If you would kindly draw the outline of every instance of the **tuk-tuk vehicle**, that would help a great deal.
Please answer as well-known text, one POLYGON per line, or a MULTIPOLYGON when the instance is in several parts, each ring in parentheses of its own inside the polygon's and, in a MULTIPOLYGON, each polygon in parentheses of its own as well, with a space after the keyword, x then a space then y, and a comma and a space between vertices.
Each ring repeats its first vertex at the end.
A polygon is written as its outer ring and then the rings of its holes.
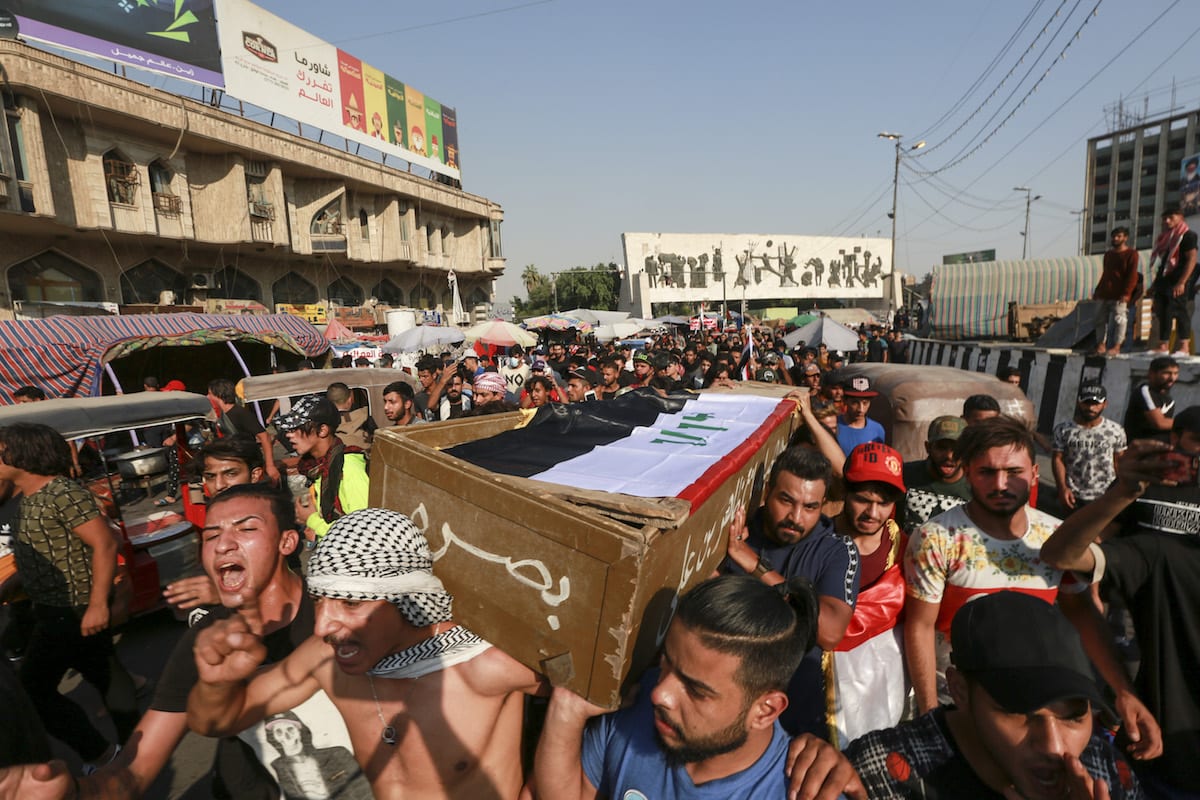
POLYGON ((837 373, 839 379, 846 380, 858 375, 868 376, 872 389, 880 393, 871 404, 869 416, 879 422, 888 434, 893 447, 908 461, 924 459, 927 455, 925 444, 930 423, 940 415, 961 416, 964 401, 972 395, 985 394, 995 397, 1004 414, 1020 418, 1032 424, 1036 422, 1033 404, 1019 388, 998 379, 991 374, 966 371, 950 367, 901 364, 859 363, 840 368, 837 373))
MULTIPOLYGON (((384 413, 383 404, 383 388, 396 381, 402 381, 412 385, 415 391, 420 391, 420 384, 416 377, 400 369, 388 368, 335 368, 331 369, 309 370, 245 377, 239 384, 239 394, 247 405, 256 402, 271 402, 277 399, 324 393, 329 385, 336 382, 345 383, 355 394, 358 407, 365 403, 373 419, 380 428, 391 426, 384 413)), ((265 422, 266 409, 262 411, 265 422)))
POLYGON ((98 439, 101 474, 85 478, 84 483, 96 497, 102 509, 120 530, 120 554, 127 570, 132 590, 129 615, 145 614, 165 606, 161 591, 169 582, 201 572, 199 530, 191 519, 203 519, 203 506, 193 509, 189 492, 184 492, 185 515, 169 510, 156 510, 146 515, 136 515, 127 507, 121 507, 122 483, 141 483, 147 490, 155 479, 167 480, 167 447, 134 446, 138 431, 174 425, 177 453, 181 466, 190 459, 184 423, 203 420, 213 409, 206 396, 185 392, 143 392, 119 396, 66 398, 0 407, 0 427, 16 423, 41 423, 54 429, 70 442, 98 439))

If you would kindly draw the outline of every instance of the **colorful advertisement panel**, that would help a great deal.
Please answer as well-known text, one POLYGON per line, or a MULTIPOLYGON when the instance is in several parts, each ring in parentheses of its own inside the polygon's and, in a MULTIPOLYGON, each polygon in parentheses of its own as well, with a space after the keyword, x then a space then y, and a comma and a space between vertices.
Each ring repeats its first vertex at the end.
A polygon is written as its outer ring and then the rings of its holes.
POLYGON ((0 0, 0 6, 17 16, 20 37, 123 64, 218 88, 224 86, 213 0, 0 0))
POLYGON ((1180 204, 1189 227, 1195 231, 1200 225, 1200 153, 1194 153, 1184 157, 1181 164, 1179 179, 1179 190, 1180 204))
POLYGON ((393 77, 245 0, 215 0, 220 25, 219 37, 226 92, 233 97, 391 155, 452 178, 460 178, 456 113, 393 77), (454 164, 445 163, 447 146, 446 115, 453 121, 454 164))

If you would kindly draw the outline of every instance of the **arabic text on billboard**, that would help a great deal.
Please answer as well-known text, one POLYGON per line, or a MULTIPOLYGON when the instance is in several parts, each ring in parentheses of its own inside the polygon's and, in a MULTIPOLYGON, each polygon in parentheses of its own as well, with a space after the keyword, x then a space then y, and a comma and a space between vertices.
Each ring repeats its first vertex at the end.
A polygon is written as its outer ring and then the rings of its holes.
POLYGON ((996 253, 995 249, 984 250, 945 255, 943 257, 943 265, 965 264, 992 261, 996 260, 996 253))
POLYGON ((217 0, 222 58, 226 92, 242 100, 402 159, 453 178, 460 178, 457 119, 455 111, 333 45, 244 0, 217 0))
POLYGON ((3 7, 16 15, 22 37, 123 64, 214 87, 223 87, 213 0, 3 0, 3 7))

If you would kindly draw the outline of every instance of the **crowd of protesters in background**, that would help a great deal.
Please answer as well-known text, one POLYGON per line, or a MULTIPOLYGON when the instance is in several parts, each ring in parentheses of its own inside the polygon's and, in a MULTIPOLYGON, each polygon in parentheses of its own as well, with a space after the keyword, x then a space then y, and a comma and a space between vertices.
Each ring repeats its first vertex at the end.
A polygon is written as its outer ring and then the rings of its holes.
MULTIPOLYGON (((188 725, 222 740, 217 783, 230 798, 274 782, 233 734, 263 724, 269 737, 311 736, 289 708, 315 695, 333 703, 335 727, 355 750, 341 758, 337 797, 397 796, 400 785, 424 796, 632 797, 783 796, 789 789, 820 797, 1200 797, 1200 700, 1193 688, 1200 668, 1200 509, 1195 470, 1200 453, 1200 406, 1177 410, 1171 392, 1179 365, 1167 354, 1154 359, 1122 425, 1105 417, 1107 389, 1089 381, 1047 441, 982 392, 927 426, 926 457, 906 463, 871 410, 880 393, 868 375, 840 369, 852 363, 908 363, 909 345, 901 326, 863 325, 850 351, 786 338, 783 328, 673 331, 613 343, 562 333, 535 347, 479 347, 415 359, 412 377, 385 386, 383 414, 391 426, 414 425, 551 405, 619 401, 633 393, 667 395, 736 385, 776 384, 796 403, 803 423, 767 477, 763 498, 733 516, 721 573, 682 599, 655 667, 631 706, 609 715, 561 688, 551 694, 545 680, 454 622, 423 537, 403 515, 367 507, 374 423, 345 383, 331 381, 324 393, 288 399, 263 428, 238 402, 231 380, 209 382, 214 437, 193 463, 211 500, 203 538, 206 574, 170 585, 166 598, 183 610, 202 608, 137 728, 130 679, 113 655, 103 588, 111 578, 111 539, 72 474, 79 459, 51 430, 0 429, 0 486, 11 518, 11 549, 32 603, 32 635, 4 637, 6 656, 20 665, 19 710, 88 760, 86 775, 72 779, 37 746, 1 754, 1 797, 138 797, 153 780, 188 725), (57 677, 84 656, 79 671, 104 694, 121 741, 107 742, 56 692, 57 677), (541 702, 546 714, 533 764, 520 765, 521 705, 541 702), (430 673, 455 690, 451 698, 409 698, 410 684, 430 673), (405 725, 388 724, 380 702, 405 706, 405 725), (1039 457, 1050 460, 1053 491, 1039 493, 1039 457), (435 645, 459 660, 429 655, 435 645), (251 571, 268 580, 250 588, 251 571), (371 571, 389 563, 387 580, 371 571)), ((274 770, 286 797, 334 796, 327 782, 309 792, 300 761, 274 770)), ((38 387, 23 387, 17 402, 44 400, 38 387)), ((1019 386, 1023 376, 1014 366, 996 378, 1019 386)))

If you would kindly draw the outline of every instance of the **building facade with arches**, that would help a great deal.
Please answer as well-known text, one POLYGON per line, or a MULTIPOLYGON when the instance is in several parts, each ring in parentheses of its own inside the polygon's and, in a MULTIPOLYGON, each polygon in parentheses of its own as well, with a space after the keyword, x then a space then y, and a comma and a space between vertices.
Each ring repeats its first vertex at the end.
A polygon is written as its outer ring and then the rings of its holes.
POLYGON ((270 310, 281 304, 385 305, 429 310, 452 309, 451 271, 465 307, 491 302, 494 284, 505 268, 499 233, 504 212, 496 202, 289 131, 13 41, 0 41, 5 80, 0 88, 5 124, 0 127, 0 317, 36 317, 100 307, 110 310, 129 305, 192 306, 215 300, 226 301, 231 311, 260 304, 270 310))

